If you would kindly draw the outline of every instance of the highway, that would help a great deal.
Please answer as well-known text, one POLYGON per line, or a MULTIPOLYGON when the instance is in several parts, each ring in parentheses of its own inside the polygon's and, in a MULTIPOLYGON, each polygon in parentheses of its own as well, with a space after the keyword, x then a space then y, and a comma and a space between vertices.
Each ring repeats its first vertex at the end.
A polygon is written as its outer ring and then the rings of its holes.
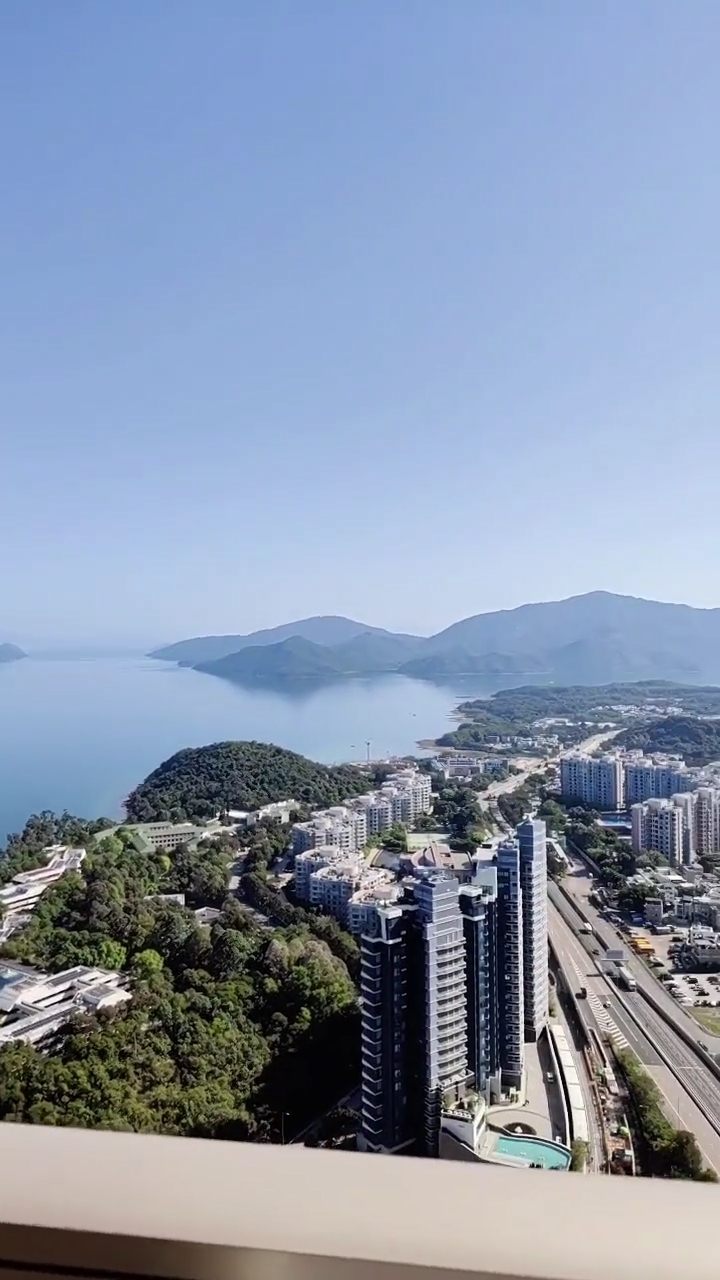
POLYGON ((588 1025, 612 1040, 621 1048, 631 1047, 654 1079, 663 1097, 667 1116, 673 1124, 694 1133, 706 1162, 720 1173, 720 1137, 704 1112, 713 1115, 720 1129, 720 1084, 706 1067, 638 993, 622 992, 602 974, 588 948, 593 942, 592 935, 577 935, 570 921, 574 910, 569 904, 557 905, 558 890, 552 885, 548 907, 549 932, 561 966, 571 985, 585 986, 588 994, 583 1010, 588 1025), (650 1040, 642 1031, 646 1027, 650 1040))
POLYGON ((695 1021, 665 990, 663 986, 648 969, 644 962, 633 954, 628 948, 627 939, 602 917, 596 909, 589 904, 588 895, 592 891, 593 881, 584 866, 577 859, 571 873, 564 878, 563 887, 576 899, 583 913, 591 923, 598 937, 602 938, 609 947, 623 947, 627 955, 627 966, 635 977, 639 988, 650 992, 677 1027, 681 1027, 696 1040, 701 1040, 712 1054, 720 1054, 720 1038, 700 1027, 695 1021))

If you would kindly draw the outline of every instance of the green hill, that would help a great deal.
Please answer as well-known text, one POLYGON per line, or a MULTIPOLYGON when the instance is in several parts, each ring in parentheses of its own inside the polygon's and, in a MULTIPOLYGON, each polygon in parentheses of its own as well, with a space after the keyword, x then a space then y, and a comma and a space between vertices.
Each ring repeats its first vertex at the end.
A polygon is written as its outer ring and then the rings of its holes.
POLYGON ((660 719, 652 720, 624 731, 615 740, 615 744, 628 749, 640 749, 647 753, 659 752, 682 756, 688 764, 701 766, 720 758, 720 721, 697 719, 685 716, 671 716, 660 719))
POLYGON ((229 741, 179 751, 158 767, 131 793, 126 802, 127 818, 135 822, 207 819, 225 807, 247 810, 287 798, 293 798, 304 804, 320 807, 338 803, 347 796, 357 795, 368 789, 368 779, 362 771, 351 766, 328 767, 288 750, 269 744, 250 741, 229 741))

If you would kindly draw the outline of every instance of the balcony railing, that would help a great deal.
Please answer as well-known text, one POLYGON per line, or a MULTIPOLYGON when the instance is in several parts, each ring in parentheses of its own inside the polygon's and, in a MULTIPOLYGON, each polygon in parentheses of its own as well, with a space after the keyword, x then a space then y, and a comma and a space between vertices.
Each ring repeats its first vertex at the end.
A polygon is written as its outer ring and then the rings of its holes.
POLYGON ((465 1277, 544 1280, 717 1280, 717 1188, 696 1184, 492 1168, 484 1165, 241 1144, 5 1125, 0 1125, 0 1262, 8 1280, 33 1275, 37 1280, 151 1277, 179 1280, 460 1280, 465 1277))

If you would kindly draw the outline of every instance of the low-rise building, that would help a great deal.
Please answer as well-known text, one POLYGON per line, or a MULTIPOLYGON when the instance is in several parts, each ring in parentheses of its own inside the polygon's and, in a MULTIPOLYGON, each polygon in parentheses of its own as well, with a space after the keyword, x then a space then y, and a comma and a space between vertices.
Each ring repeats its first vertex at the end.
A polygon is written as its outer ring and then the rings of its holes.
POLYGON ((37 1043, 56 1031, 75 1014, 82 1012, 95 1012, 130 1000, 132 995, 125 984, 127 980, 121 973, 85 966, 79 966, 51 975, 26 967, 3 961, 0 965, 0 1044, 16 1042, 37 1043))

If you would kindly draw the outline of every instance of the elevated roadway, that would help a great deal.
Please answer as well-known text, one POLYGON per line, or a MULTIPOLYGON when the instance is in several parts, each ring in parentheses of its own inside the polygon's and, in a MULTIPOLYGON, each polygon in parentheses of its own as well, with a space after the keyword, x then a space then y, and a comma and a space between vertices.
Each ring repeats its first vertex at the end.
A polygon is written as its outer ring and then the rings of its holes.
MULTIPOLYGON (((720 1038, 700 1027, 695 1021, 667 992, 664 987, 648 968, 644 962, 630 951, 626 938, 607 921, 600 914, 589 902, 588 898, 593 886, 593 879, 581 862, 575 859, 571 872, 563 880, 563 887, 577 902, 584 916, 590 921, 596 934, 610 947, 623 947, 626 952, 626 964, 636 980, 639 989, 647 991, 660 1006, 671 1021, 694 1039, 706 1045, 710 1053, 720 1055, 720 1038)), ((559 891, 553 885, 550 892, 558 895, 559 891)))
POLYGON ((588 994, 583 1009, 586 1023, 600 1035, 609 1038, 620 1048, 631 1048, 655 1081, 661 1093, 666 1114, 675 1126, 693 1132, 706 1162, 720 1174, 720 1083, 700 1060, 638 993, 619 992, 616 986, 599 971, 596 961, 587 948, 592 945, 592 935, 577 935, 569 916, 573 909, 565 903, 565 912, 551 898, 548 905, 549 933, 561 967, 569 983, 576 991, 584 985, 588 994))

